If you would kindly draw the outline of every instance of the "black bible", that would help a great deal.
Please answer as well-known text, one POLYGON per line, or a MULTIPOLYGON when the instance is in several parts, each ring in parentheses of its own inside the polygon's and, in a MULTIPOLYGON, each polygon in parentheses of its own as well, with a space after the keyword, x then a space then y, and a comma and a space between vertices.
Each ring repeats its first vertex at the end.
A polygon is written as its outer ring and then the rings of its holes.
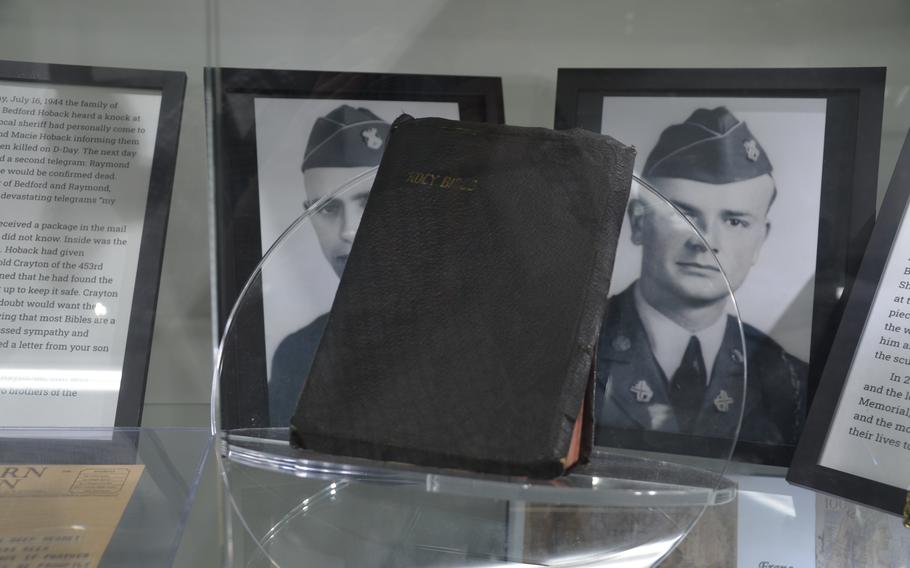
POLYGON ((603 319, 617 240, 630 189, 634 150, 609 137, 581 130, 557 131, 403 116, 394 125, 317 352, 291 424, 292 443, 318 452, 444 468, 544 478, 556 477, 587 456, 592 443, 593 371, 598 334, 603 319))

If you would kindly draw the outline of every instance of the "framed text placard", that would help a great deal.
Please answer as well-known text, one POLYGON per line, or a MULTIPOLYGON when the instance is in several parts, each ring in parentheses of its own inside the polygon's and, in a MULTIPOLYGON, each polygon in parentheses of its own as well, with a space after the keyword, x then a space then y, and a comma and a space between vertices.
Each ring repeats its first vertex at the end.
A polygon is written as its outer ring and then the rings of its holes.
POLYGON ((559 69, 555 128, 581 127, 611 135, 638 148, 636 171, 690 218, 704 234, 732 287, 744 325, 745 353, 731 342, 707 343, 702 354, 706 365, 715 362, 706 379, 699 418, 690 429, 676 424, 685 410, 664 412, 665 398, 656 395, 645 402, 628 387, 644 380, 655 394, 665 391, 681 364, 686 338, 706 335, 732 311, 726 298, 693 292, 704 277, 671 268, 706 262, 691 246, 633 232, 633 209, 618 248, 610 294, 619 306, 628 306, 642 325, 604 321, 625 351, 614 349, 607 339, 600 347, 599 383, 607 411, 598 427, 598 437, 612 444, 687 454, 711 447, 711 437, 698 435, 699 426, 723 420, 713 398, 718 388, 732 394, 736 386, 723 378, 724 363, 745 364, 747 375, 745 407, 735 455, 742 460, 787 466, 797 443, 843 307, 844 293, 855 275, 874 220, 885 69, 880 68, 783 69, 559 69), (671 267, 662 273, 642 267, 665 263, 671 267), (639 349, 634 365, 621 363, 639 349))
POLYGON ((908 134, 880 211, 878 219, 834 341, 808 421, 787 476, 789 481, 897 514, 910 514, 905 508, 910 487, 910 294, 910 222, 907 215, 907 206, 910 195, 910 138, 908 134))
POLYGON ((0 387, 0 427, 90 427, 137 426, 140 422, 181 118, 185 73, 179 72, 121 69, 2 61, 0 65, 0 387))
POLYGON ((278 256, 263 267, 258 293, 262 306, 247 310, 240 330, 234 333, 237 349, 222 373, 221 408, 225 427, 260 425, 286 426, 296 403, 337 286, 383 151, 390 124, 401 114, 497 123, 504 122, 501 78, 487 77, 220 68, 209 69, 206 77, 214 137, 217 292, 217 325, 220 334, 241 290, 259 262, 280 235, 308 208, 321 207, 318 219, 285 242, 278 256), (334 192, 356 178, 361 180, 341 197, 334 192))

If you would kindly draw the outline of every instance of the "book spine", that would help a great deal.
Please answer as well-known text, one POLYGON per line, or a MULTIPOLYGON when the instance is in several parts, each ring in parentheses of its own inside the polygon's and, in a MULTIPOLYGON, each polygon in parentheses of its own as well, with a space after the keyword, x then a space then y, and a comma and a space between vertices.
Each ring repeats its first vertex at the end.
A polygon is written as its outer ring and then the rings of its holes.
POLYGON ((599 223, 591 258, 589 287, 584 297, 574 339, 579 341, 567 371, 568 383, 564 392, 571 393, 584 392, 589 399, 585 401, 569 395, 563 400, 561 409, 564 419, 553 427, 559 436, 556 447, 569 447, 578 409, 585 405, 587 427, 583 430, 582 457, 587 456, 593 443, 593 393, 596 356, 595 351, 606 309, 617 245, 631 186, 635 152, 634 148, 615 143, 600 142, 604 147, 604 163, 595 165, 592 171, 603 170, 602 181, 608 194, 604 202, 604 208, 597 217, 604 222, 599 223))

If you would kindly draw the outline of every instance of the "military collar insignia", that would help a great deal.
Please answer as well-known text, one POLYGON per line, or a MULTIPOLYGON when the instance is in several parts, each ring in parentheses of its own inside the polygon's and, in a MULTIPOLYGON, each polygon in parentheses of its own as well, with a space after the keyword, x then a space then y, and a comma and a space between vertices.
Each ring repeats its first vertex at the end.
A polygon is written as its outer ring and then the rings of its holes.
POLYGON ((747 159, 753 162, 757 161, 761 155, 761 153, 757 143, 754 139, 747 139, 743 144, 746 154, 747 159))
POLYGON ((616 351, 623 352, 628 351, 631 347, 631 340, 624 335, 617 335, 613 340, 611 346, 616 351))
POLYGON ((725 413, 729 411, 731 406, 735 401, 725 390, 721 390, 717 396, 713 401, 715 408, 720 412, 725 413))
POLYGON ((360 133, 365 145, 372 150, 377 150, 382 147, 384 140, 378 133, 378 129, 375 127, 363 129, 360 133))
POLYGON ((742 352, 739 349, 733 348, 730 353, 730 357, 733 362, 739 364, 743 363, 744 359, 742 352))
POLYGON ((629 389, 636 395, 636 401, 640 403, 649 403, 653 396, 653 391, 645 380, 640 380, 629 389))

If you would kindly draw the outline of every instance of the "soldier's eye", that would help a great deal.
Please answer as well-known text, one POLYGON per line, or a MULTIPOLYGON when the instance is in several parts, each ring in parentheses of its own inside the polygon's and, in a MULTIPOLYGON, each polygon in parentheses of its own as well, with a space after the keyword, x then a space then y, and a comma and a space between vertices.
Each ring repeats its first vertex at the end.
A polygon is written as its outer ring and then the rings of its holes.
POLYGON ((730 218, 726 220, 732 227, 748 228, 750 224, 749 222, 743 219, 739 218, 730 218))
POLYGON ((317 214, 324 216, 333 216, 339 214, 341 210, 342 205, 339 201, 334 199, 327 202, 318 210, 317 214))

